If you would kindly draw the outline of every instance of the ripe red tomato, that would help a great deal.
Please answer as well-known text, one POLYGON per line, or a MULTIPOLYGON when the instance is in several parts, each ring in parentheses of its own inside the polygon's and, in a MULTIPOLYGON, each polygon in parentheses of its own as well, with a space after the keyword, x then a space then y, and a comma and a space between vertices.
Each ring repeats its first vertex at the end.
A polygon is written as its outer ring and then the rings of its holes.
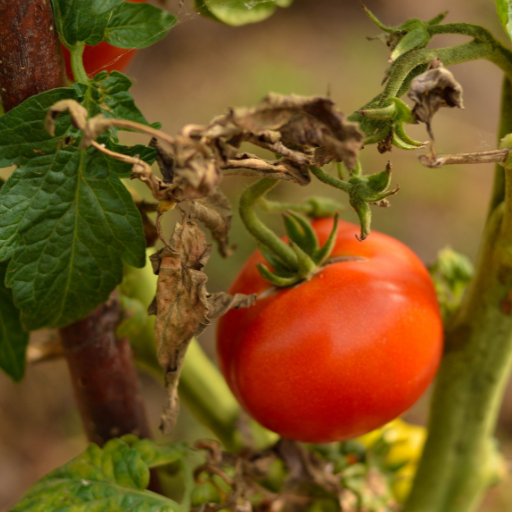
MULTIPOLYGON (((100 72, 105 70, 109 72, 116 70, 119 71, 124 71, 132 61, 137 51, 119 48, 102 41, 98 45, 92 46, 85 46, 83 57, 84 67, 90 79, 100 72)), ((72 80, 74 80, 71 66, 70 53, 68 49, 63 45, 61 45, 63 53, 67 76, 72 80)), ((141 3, 146 2, 146 0, 125 0, 135 3, 141 3)))
MULTIPOLYGON (((219 320, 217 332, 217 348, 220 367, 231 389, 246 411, 261 424, 287 438, 318 443, 349 439, 370 431, 397 417, 414 404, 432 381, 440 361, 443 342, 443 329, 436 295, 428 272, 416 255, 398 240, 374 231, 363 243, 355 239, 360 227, 340 220, 336 243, 331 256, 360 256, 363 260, 342 261, 325 266, 311 280, 292 287, 270 292, 271 285, 260 276, 255 264, 264 260, 259 250, 250 257, 231 286, 229 293, 265 293, 253 307, 230 311, 219 320)), ((332 219, 322 219, 312 223, 320 243, 325 244, 333 224, 332 219)))

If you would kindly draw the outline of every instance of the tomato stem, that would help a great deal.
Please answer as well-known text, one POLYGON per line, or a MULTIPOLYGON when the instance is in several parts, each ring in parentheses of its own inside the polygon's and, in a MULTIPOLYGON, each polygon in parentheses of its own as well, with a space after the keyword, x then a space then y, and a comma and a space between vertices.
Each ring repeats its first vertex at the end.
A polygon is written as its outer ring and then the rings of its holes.
MULTIPOLYGON (((446 327, 446 348, 433 395, 428 438, 412 491, 403 512, 469 512, 475 510, 488 486, 496 481, 497 465, 492 448, 494 431, 502 397, 512 364, 512 193, 512 168, 507 168, 504 173, 498 171, 491 203, 491 210, 482 241, 474 278, 460 307, 446 327)), ((512 127, 512 89, 507 79, 504 85, 500 138, 512 127)))
POLYGON ((239 209, 241 218, 248 231, 263 245, 269 249, 282 260, 282 263, 291 270, 298 269, 298 260, 295 252, 272 231, 266 226, 262 222, 257 216, 255 212, 255 206, 262 197, 269 191, 277 185, 278 180, 267 178, 262 178, 245 190, 240 199, 239 209))
POLYGON ((85 47, 85 42, 78 42, 75 46, 70 48, 71 60, 71 65, 74 77, 76 82, 87 84, 89 83, 89 78, 86 72, 83 62, 83 54, 85 47))

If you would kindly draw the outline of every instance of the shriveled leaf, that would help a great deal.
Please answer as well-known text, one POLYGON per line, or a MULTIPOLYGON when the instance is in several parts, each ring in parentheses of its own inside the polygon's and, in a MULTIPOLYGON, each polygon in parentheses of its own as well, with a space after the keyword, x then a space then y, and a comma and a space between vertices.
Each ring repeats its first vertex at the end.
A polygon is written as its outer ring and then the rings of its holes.
MULTIPOLYGON (((354 124, 347 122, 344 115, 339 111, 330 99, 318 97, 304 97, 292 95, 287 96, 271 93, 257 106, 251 109, 239 108, 232 111, 230 119, 235 125, 253 134, 265 135, 265 132, 275 132, 281 136, 274 141, 282 143, 288 149, 298 149, 310 157, 310 165, 321 166, 333 159, 344 162, 350 170, 356 166, 357 153, 361 147, 363 136, 354 124), (317 147, 325 148, 329 154, 317 155, 315 151, 317 147)), ((293 157, 280 152, 283 156, 293 157)))
POLYGON ((299 164, 288 158, 284 158, 274 161, 268 161, 247 153, 241 153, 234 158, 229 160, 224 166, 224 175, 228 176, 232 174, 251 176, 256 176, 285 180, 301 185, 306 185, 310 183, 310 177, 308 165, 304 164, 299 164), (231 172, 230 169, 243 169, 243 171, 231 172))
POLYGON ((211 246, 207 242, 204 234, 195 223, 184 217, 183 224, 177 223, 169 245, 150 257, 155 272, 158 276, 156 297, 148 312, 156 314, 155 333, 158 359, 165 372, 168 399, 162 419, 162 426, 165 432, 169 432, 176 420, 179 410, 177 387, 186 351, 193 336, 202 332, 209 323, 210 314, 218 314, 230 307, 242 307, 250 302, 242 297, 217 297, 210 303, 206 288, 207 275, 201 272, 211 253, 211 246))
POLYGON ((173 182, 174 188, 173 194, 177 201, 188 200, 193 200, 204 197, 210 194, 220 182, 222 177, 220 166, 221 162, 216 152, 216 148, 212 146, 199 142, 185 135, 178 137, 174 147, 174 152, 173 156, 175 161, 173 182))
POLYGON ((232 26, 239 26, 251 23, 256 23, 264 20, 271 16, 275 11, 277 6, 282 7, 287 7, 291 4, 293 0, 195 0, 195 8, 201 15, 232 26))
POLYGON ((433 135, 431 129, 431 121, 436 112, 442 107, 454 107, 463 108, 462 97, 462 88, 456 80, 451 72, 445 68, 438 57, 430 63, 427 71, 415 77, 411 83, 408 96, 416 103, 412 111, 419 121, 426 123, 429 134, 433 140, 433 135))
POLYGON ((205 284, 208 278, 202 271, 211 253, 211 246, 207 242, 204 234, 195 223, 185 221, 184 225, 177 222, 169 247, 165 247, 150 257, 153 267, 158 276, 156 303, 156 312, 155 337, 160 364, 168 372, 176 371, 181 357, 182 344, 189 341, 194 335, 199 325, 205 322, 208 312, 206 289, 205 284))
POLYGON ((113 13, 106 28, 103 39, 110 44, 117 47, 129 49, 134 48, 146 48, 164 37, 177 22, 176 17, 165 11, 152 5, 135 3, 122 2, 113 13))
MULTIPOLYGON (((253 306, 257 298, 257 294, 246 295, 238 293, 232 296, 224 292, 219 292, 212 294, 208 294, 208 319, 206 320, 217 318, 223 315, 231 309, 235 308, 237 309, 253 306)), ((209 320, 206 324, 201 324, 198 329, 197 335, 203 332, 209 324, 209 320)))
POLYGON ((154 311, 156 315, 155 332, 158 359, 166 374, 166 385, 168 392, 168 401, 165 407, 162 422, 165 431, 170 430, 175 423, 179 410, 177 388, 182 365, 188 345, 200 325, 207 322, 208 310, 206 288, 207 277, 202 270, 211 253, 211 246, 207 244, 205 234, 194 224, 185 220, 184 225, 177 223, 169 246, 151 256, 153 267, 158 276, 157 289, 154 311))
POLYGON ((6 372, 14 381, 20 381, 24 375, 26 355, 26 351, 29 340, 29 333, 24 330, 20 320, 20 313, 14 304, 11 290, 4 285, 5 276, 7 268, 7 264, 3 262, 0 266, 0 368, 6 372))
POLYGON ((228 247, 228 239, 232 215, 231 205, 226 197, 217 186, 207 197, 193 201, 190 212, 190 219, 202 222, 211 232, 218 245, 218 249, 222 256, 226 257, 230 255, 232 251, 228 247))
POLYGON ((105 444, 103 450, 94 444, 90 444, 86 451, 69 462, 45 476, 29 489, 18 503, 11 508, 11 512, 46 512, 52 510, 58 510, 62 512, 95 512, 99 510, 129 510, 135 512, 177 512, 182 510, 181 506, 174 501, 161 495, 146 490, 149 483, 149 467, 139 449, 130 446, 119 439, 113 439, 105 444))

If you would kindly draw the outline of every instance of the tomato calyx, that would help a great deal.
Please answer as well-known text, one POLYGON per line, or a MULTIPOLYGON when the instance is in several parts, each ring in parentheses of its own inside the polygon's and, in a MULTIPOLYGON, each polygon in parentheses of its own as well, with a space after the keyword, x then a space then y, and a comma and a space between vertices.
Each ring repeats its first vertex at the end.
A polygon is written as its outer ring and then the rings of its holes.
POLYGON ((311 225, 305 220, 293 212, 285 212, 283 217, 290 246, 296 257, 296 263, 292 265, 282 259, 266 245, 260 244, 260 250, 267 261, 273 269, 272 272, 265 264, 258 263, 258 270, 264 278, 276 287, 288 287, 310 279, 327 263, 335 243, 338 223, 338 216, 334 216, 334 225, 327 241, 322 247, 319 246, 318 239, 311 225))

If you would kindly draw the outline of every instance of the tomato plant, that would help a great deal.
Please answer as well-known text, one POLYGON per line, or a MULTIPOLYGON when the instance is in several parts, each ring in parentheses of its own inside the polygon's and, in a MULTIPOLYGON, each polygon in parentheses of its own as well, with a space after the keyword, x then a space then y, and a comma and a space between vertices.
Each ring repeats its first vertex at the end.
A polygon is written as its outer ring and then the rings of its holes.
MULTIPOLYGON (((102 40, 99 44, 92 46, 86 45, 83 54, 83 62, 86 73, 90 78, 102 71, 124 71, 132 61, 138 50, 123 49, 112 45, 102 40)), ((74 80, 71 64, 71 55, 69 50, 62 44, 61 45, 67 75, 70 80, 74 80)), ((125 0, 134 3, 141 3, 146 2, 146 0, 125 0)))
MULTIPOLYGON (((371 237, 361 243, 355 238, 359 227, 348 222, 340 222, 331 258, 343 260, 326 265, 310 280, 289 288, 273 290, 257 271, 256 263, 264 261, 260 252, 252 254, 230 288, 229 293, 257 293, 260 297, 255 306, 247 309, 231 310, 219 320, 217 335, 218 354, 221 368, 233 392, 249 414, 268 428, 287 438, 311 442, 326 442, 351 438, 379 427, 406 411, 421 396, 434 376, 442 353, 442 324, 435 292, 426 268, 409 248, 389 236, 373 232, 371 237)), ((321 244, 326 241, 332 228, 332 218, 314 222, 314 228, 321 244)))

